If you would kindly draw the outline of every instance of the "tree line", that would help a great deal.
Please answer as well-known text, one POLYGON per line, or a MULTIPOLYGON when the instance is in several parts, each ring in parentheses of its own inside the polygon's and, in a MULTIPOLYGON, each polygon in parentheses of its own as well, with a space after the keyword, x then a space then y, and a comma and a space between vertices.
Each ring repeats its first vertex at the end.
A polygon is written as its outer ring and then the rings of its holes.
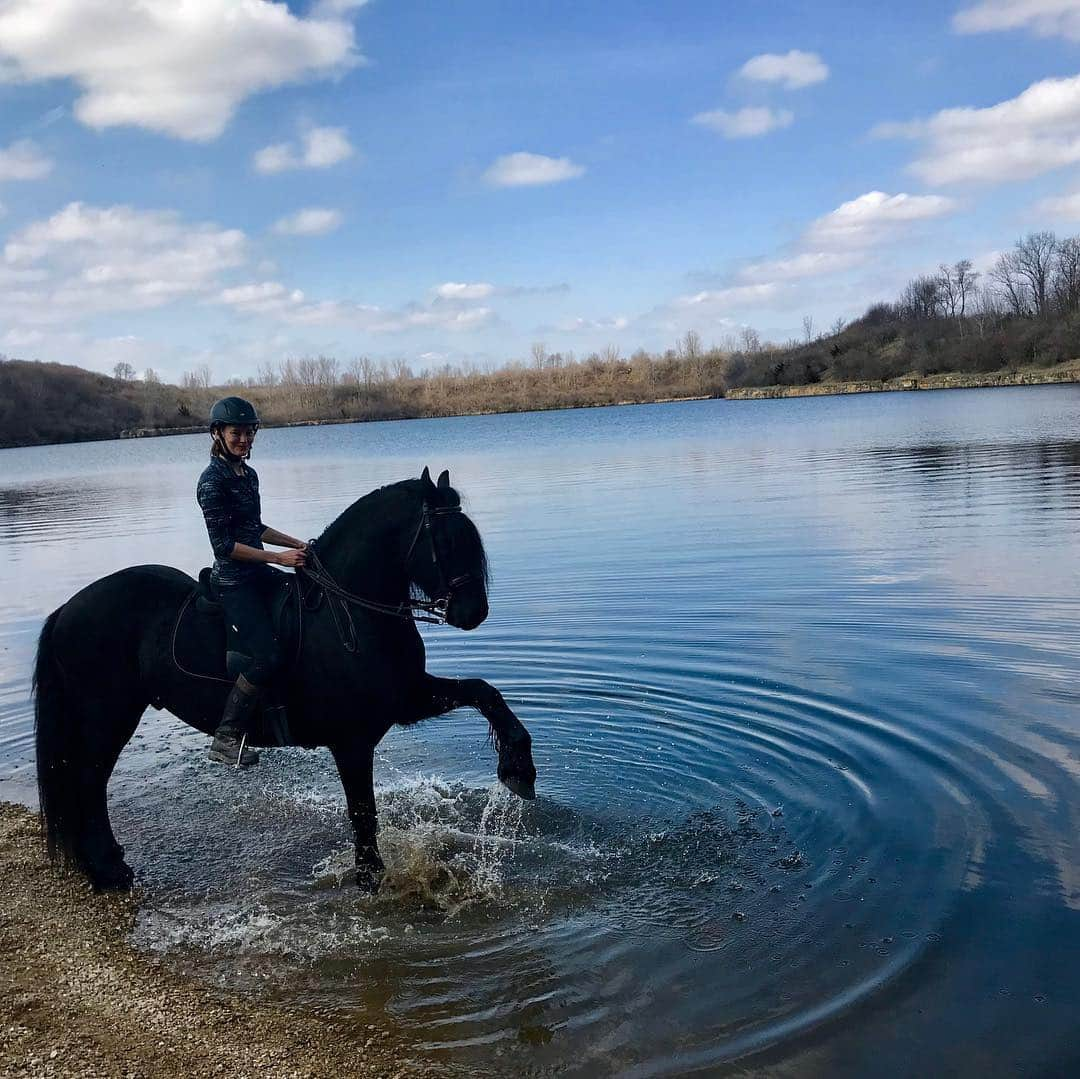
POLYGON ((204 363, 184 373, 177 385, 164 382, 153 368, 139 374, 128 361, 116 364, 112 378, 70 366, 0 358, 0 447, 109 438, 137 429, 194 429, 204 426, 212 401, 232 391, 251 398, 268 424, 409 418, 586 406, 722 395, 727 388, 880 379, 948 372, 990 372, 1033 364, 1048 366, 1080 357, 1080 237, 1059 238, 1045 230, 1024 236, 980 274, 966 258, 910 280, 896 300, 872 304, 862 317, 817 333, 812 315, 802 318, 802 338, 780 345, 763 341, 751 326, 708 348, 693 329, 660 354, 639 350, 625 357, 614 345, 581 357, 534 343, 528 357, 488 371, 471 364, 445 364, 416 372, 405 359, 376 361, 364 355, 344 362, 329 356, 290 357, 262 365, 253 378, 216 384, 210 366, 204 363))

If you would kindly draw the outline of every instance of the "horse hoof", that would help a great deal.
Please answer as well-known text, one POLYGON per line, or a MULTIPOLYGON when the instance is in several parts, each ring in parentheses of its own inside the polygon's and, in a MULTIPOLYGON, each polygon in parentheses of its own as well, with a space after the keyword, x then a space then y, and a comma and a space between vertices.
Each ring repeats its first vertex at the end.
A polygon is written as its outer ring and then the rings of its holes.
POLYGON ((362 869, 357 868, 356 883, 360 891, 372 895, 378 892, 382 878, 382 870, 362 869))
POLYGON ((535 800, 536 796, 534 781, 520 777, 510 776, 499 778, 506 788, 519 797, 525 800, 535 800))
POLYGON ((98 893, 115 892, 127 892, 131 890, 134 882, 134 873, 125 863, 117 867, 101 872, 95 873, 92 877, 93 890, 98 893))

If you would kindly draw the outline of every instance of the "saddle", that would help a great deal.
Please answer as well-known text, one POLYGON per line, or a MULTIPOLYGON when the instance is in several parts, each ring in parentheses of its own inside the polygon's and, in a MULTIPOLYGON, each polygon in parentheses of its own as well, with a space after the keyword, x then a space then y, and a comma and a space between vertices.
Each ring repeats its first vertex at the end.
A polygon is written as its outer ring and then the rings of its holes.
MULTIPOLYGON (((205 568, 199 574, 198 585, 190 594, 178 613, 172 639, 172 658, 176 668, 189 677, 231 685, 246 667, 246 655, 227 650, 227 635, 223 609, 213 589, 210 568, 205 568)), ((280 589, 272 604, 272 617, 282 654, 286 658, 277 681, 286 680, 297 659, 300 641, 300 618, 292 611, 299 599, 297 577, 282 575, 280 589)), ((260 712, 253 719, 250 734, 252 745, 297 745, 290 732, 286 708, 280 686, 276 684, 267 689, 260 712)))

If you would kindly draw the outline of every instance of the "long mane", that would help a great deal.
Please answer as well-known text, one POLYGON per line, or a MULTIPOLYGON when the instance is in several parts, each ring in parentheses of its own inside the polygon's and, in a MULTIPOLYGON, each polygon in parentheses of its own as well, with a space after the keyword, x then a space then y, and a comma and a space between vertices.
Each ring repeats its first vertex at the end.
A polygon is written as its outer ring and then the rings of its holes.
MULTIPOLYGON (((355 501, 326 526, 316 541, 318 545, 334 530, 346 528, 361 522, 370 515, 380 511, 379 504, 393 494, 402 493, 412 496, 419 504, 425 497, 423 481, 418 478, 408 478, 375 489, 355 501)), ((479 572, 484 580, 485 590, 489 588, 491 580, 490 566, 482 538, 474 523, 463 512, 462 517, 476 546, 479 572)), ((438 505, 461 506, 460 493, 452 487, 438 488, 438 505)))

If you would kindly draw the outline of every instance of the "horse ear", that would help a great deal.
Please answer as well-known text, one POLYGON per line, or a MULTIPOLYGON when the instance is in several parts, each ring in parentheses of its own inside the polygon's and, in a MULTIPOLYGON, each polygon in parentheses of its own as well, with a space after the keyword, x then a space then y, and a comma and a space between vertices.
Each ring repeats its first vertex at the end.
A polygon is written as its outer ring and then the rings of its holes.
POLYGON ((423 470, 420 478, 422 482, 426 485, 431 483, 431 479, 429 469, 426 465, 423 470))
POLYGON ((439 476, 437 485, 439 489, 447 489, 450 487, 449 470, 444 470, 439 476))

